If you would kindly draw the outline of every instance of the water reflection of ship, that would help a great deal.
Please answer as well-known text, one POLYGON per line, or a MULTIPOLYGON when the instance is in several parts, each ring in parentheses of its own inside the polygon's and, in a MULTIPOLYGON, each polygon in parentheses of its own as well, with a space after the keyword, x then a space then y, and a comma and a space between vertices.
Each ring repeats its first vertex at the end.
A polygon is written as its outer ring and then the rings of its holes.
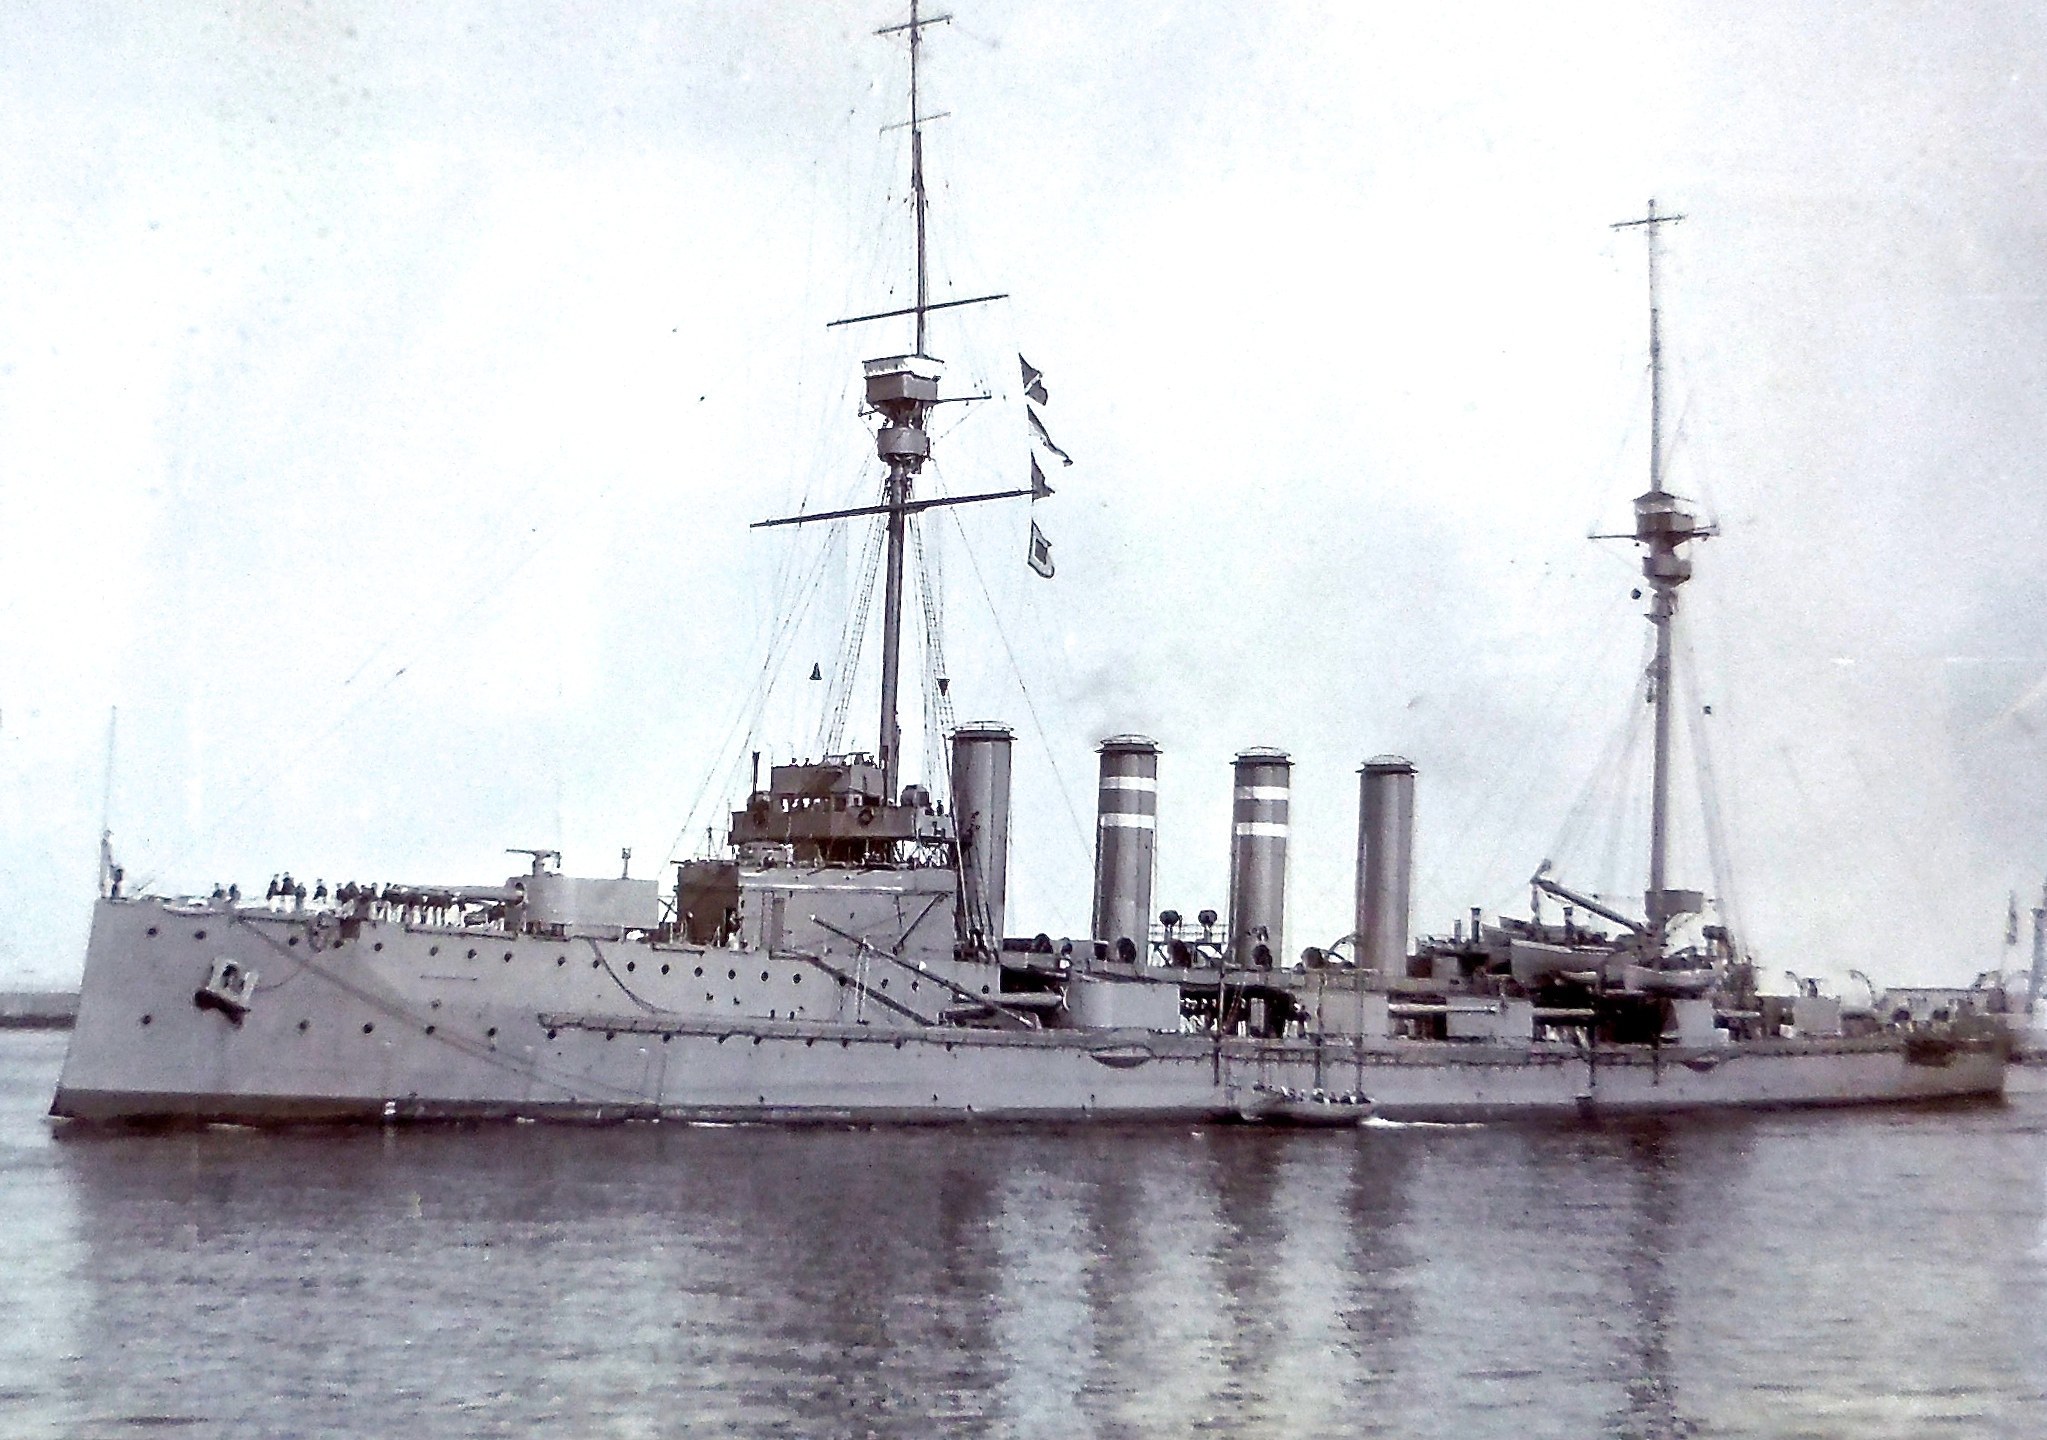
MULTIPOLYGON (((1227 908, 1151 919, 1160 747, 1140 736, 1102 742, 1092 934, 1075 942, 1009 932, 1010 728, 953 722, 946 676, 932 676, 939 773, 909 781, 897 705, 919 517, 948 507, 1045 499, 1034 449, 1028 484, 970 494, 921 494, 938 407, 984 397, 945 393, 947 367, 929 352, 933 317, 1002 297, 930 295, 919 60, 929 17, 911 0, 908 22, 884 30, 907 41, 915 303, 834 323, 909 323, 908 347, 864 362, 862 394, 883 476, 875 503, 781 517, 764 526, 869 523, 865 588, 850 617, 839 714, 858 676, 868 599, 882 598, 874 751, 770 766, 731 815, 726 853, 681 865, 671 890, 645 878, 571 878, 548 849, 500 885, 389 885, 329 906, 104 894, 95 910, 79 1013, 53 1111, 74 1119, 283 1121, 533 1117, 781 1120, 1236 1116, 1263 1094, 1356 1093, 1395 1119, 1917 1100, 1998 1093, 2004 1068, 1997 1046, 1974 1034, 1841 1036, 1801 1015, 1787 1028, 1756 1000, 1753 970, 1731 926, 1703 924, 1705 895, 1670 882, 1672 629, 1693 546, 1712 530, 1664 481, 1655 250, 1668 213, 1627 222, 1650 240, 1650 488, 1632 503, 1656 653, 1648 678, 1655 730, 1647 884, 1638 915, 1537 870, 1534 890, 1567 905, 1562 924, 1503 917, 1409 947, 1416 768, 1395 756, 1362 767, 1354 929, 1290 967, 1284 933, 1293 767, 1283 750, 1249 747, 1234 760, 1227 908)), ((1043 448, 1043 378, 1027 368, 1023 417, 1043 448)), ((927 654, 940 653, 936 610, 924 603, 927 654)), ((1051 570, 1033 523, 1030 559, 1051 570)))
POLYGON ((1650 1122, 1629 1133, 1625 1146, 1631 1202, 1624 1226, 1622 1276, 1629 1297, 1628 1349, 1632 1351, 1635 1373, 1623 1381, 1625 1402, 1606 1427, 1607 1434, 1653 1440, 1696 1433, 1700 1426, 1681 1416, 1671 1348, 1674 1296, 1668 1265, 1683 1247, 1678 1243, 1685 1220, 1673 1172, 1678 1163, 1669 1152, 1673 1137, 1659 1124, 1650 1122))
POLYGON ((1747 1116, 1284 1135, 1232 1126, 788 1130, 710 1126, 353 1128, 282 1135, 210 1128, 167 1137, 89 1136, 39 1151, 17 1175, 38 1197, 31 1331, 15 1338, 15 1416, 52 1405, 51 1434, 207 1423, 225 1433, 355 1433, 365 1411, 485 1432, 654 1432, 684 1413, 696 1429, 803 1434, 1043 1433, 1077 1415, 1081 1433, 1453 1434, 1919 1433, 1967 1422, 1999 1434, 2037 1431, 2043 1146, 2023 1109, 1952 1116, 1747 1116))

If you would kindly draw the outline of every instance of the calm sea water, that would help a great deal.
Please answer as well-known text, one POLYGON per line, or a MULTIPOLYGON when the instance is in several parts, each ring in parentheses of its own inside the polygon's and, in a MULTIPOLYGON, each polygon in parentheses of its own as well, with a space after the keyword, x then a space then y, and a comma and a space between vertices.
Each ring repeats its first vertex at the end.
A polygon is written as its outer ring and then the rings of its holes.
POLYGON ((55 1138, 44 1117, 66 1036, 0 1032, 0 1433, 8 1436, 883 1435, 1913 1436, 2047 1435, 2047 1101, 1937 1111, 1765 1116, 1590 1127, 1375 1127, 1341 1134, 1109 1127, 789 1131, 645 1125, 55 1138))

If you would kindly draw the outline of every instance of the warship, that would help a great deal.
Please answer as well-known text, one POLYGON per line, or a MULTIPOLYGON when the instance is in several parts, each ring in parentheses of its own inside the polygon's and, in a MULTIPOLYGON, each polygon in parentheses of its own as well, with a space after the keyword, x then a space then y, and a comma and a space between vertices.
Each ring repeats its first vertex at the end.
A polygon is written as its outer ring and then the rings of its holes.
MULTIPOLYGON (((1633 504, 1655 639, 1652 845, 1640 916, 1537 870, 1533 893, 1562 902, 1562 922, 1480 915, 1448 937, 1414 940, 1409 920, 1417 767, 1387 755, 1360 767, 1354 931, 1290 960, 1283 945, 1293 763, 1283 750, 1249 747, 1235 758, 1227 910, 1151 914, 1160 746, 1137 734, 1101 739, 1091 933, 1076 941, 1012 932, 1007 900, 1013 731, 1000 723, 948 724, 937 777, 907 779, 898 716, 906 556, 918 515, 937 506, 1046 497, 1034 454, 1030 486, 978 495, 919 494, 945 384, 945 366, 926 349, 929 316, 976 300, 933 300, 928 289, 920 50, 931 17, 911 0, 908 21, 876 32, 908 42, 910 190, 916 237, 914 304, 833 324, 908 323, 910 347, 864 363, 864 406, 884 474, 875 504, 761 522, 772 525, 867 519, 876 540, 883 624, 874 750, 759 768, 716 853, 676 864, 673 879, 573 877, 544 849, 499 884, 346 886, 330 897, 276 884, 265 900, 127 894, 103 866, 75 1025, 51 1113, 82 1124, 489 1120, 836 1122, 1099 1119, 1319 1123, 1592 1115, 1721 1107, 1899 1103, 2001 1093, 2006 1041, 1963 1025, 1918 1023, 1850 1032, 1833 1001, 1758 995, 1754 967, 1728 926, 1704 924, 1705 896, 1668 884, 1672 628, 1693 545, 1711 533, 1688 502, 1663 489, 1656 243, 1668 213, 1633 221, 1650 243, 1651 485, 1633 504)), ((1042 382, 1025 363, 1025 395, 1042 405, 1042 382)), ((1031 563, 1051 569, 1034 524, 1031 563)))

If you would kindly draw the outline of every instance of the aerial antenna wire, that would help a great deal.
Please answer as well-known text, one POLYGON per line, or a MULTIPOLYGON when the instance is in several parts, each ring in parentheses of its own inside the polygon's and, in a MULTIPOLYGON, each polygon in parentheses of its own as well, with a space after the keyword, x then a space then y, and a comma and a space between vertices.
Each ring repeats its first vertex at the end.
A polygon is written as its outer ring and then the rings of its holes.
MULTIPOLYGON (((280 777, 329 742, 411 670, 418 654, 431 653, 437 643, 505 590, 516 577, 563 533, 560 528, 544 532, 534 527, 540 538, 511 567, 495 574, 489 584, 474 596, 470 603, 429 634, 413 652, 414 658, 399 666, 375 688, 362 693, 326 729, 314 735, 278 762, 266 767, 266 773, 280 777)), ((244 791, 240 800, 204 825, 134 885, 137 891, 150 888, 195 849, 202 840, 212 835, 259 800, 269 797, 275 787, 274 781, 244 791)), ((616 486, 607 483, 583 508, 586 519, 616 486)))

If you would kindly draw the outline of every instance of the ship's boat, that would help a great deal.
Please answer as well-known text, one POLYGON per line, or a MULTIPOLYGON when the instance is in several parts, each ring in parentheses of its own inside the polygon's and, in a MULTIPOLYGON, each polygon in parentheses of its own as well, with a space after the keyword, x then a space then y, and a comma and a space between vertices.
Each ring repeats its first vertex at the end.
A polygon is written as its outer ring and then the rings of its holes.
MULTIPOLYGON (((1743 1105, 1854 1104, 1998 1094, 2005 1070, 1999 1042, 1956 1027, 1847 1036, 1759 996, 1736 936, 1709 926, 1707 950, 1672 951, 1671 921, 1700 911, 1703 897, 1665 883, 1670 621, 1704 526, 1660 478, 1634 504, 1658 645, 1655 845, 1641 919, 1537 872, 1536 891, 1570 905, 1563 926, 1510 918, 1411 947, 1409 916, 1416 767, 1386 755, 1361 767, 1355 932, 1290 966, 1282 943, 1293 765, 1284 751, 1248 748, 1235 758, 1227 911, 1151 916, 1159 746, 1141 735, 1101 741, 1091 934, 1073 942, 1011 932, 1007 901, 1013 732, 1002 723, 950 723, 941 774, 922 784, 905 777, 897 710, 906 557, 924 511, 964 502, 1036 505, 1050 495, 1033 458, 1029 483, 976 496, 920 494, 935 407, 957 400, 927 342, 931 315, 974 300, 932 300, 927 282, 917 54, 928 19, 913 0, 901 36, 910 44, 910 196, 918 219, 914 306, 855 320, 909 323, 910 343, 864 363, 862 396, 885 477, 873 504, 764 522, 767 526, 864 520, 873 526, 883 614, 875 744, 757 771, 716 853, 678 865, 674 880, 571 877, 547 849, 501 883, 348 885, 326 900, 288 886, 258 902, 124 894, 110 861, 91 927, 80 1005, 52 1113, 81 1121, 289 1121, 527 1118, 826 1122, 1101 1116, 1355 1124, 1359 1118, 1442 1119, 1743 1105), (1619 927, 1609 935, 1576 924, 1579 910, 1619 927)), ((1042 376, 1024 364, 1025 419, 1044 448, 1042 376)), ((1033 524, 1029 563, 1049 575, 1050 554, 1033 524)))
POLYGON ((1303 1091, 1291 1087, 1257 1085, 1239 1104, 1239 1118, 1247 1123, 1314 1128, 1336 1128, 1357 1126, 1373 1116, 1377 1106, 1368 1096, 1354 1093, 1334 1093, 1318 1090, 1303 1091))

